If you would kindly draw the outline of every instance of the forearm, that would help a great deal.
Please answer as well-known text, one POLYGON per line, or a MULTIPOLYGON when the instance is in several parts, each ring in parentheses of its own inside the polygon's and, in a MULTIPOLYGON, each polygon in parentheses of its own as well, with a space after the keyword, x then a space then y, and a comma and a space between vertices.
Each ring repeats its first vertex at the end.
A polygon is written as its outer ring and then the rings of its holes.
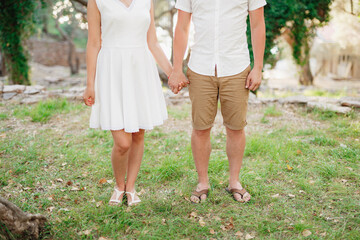
POLYGON ((152 45, 154 46, 149 46, 149 48, 156 61, 160 67, 165 73, 169 77, 172 71, 172 67, 170 62, 166 56, 163 50, 159 44, 158 42, 154 44, 152 45))
POLYGON ((252 45, 253 52, 254 58, 254 68, 256 68, 260 70, 262 70, 263 66, 263 62, 265 47, 266 35, 265 24, 266 23, 263 22, 259 23, 255 26, 251 27, 252 45))
POLYGON ((95 79, 96 71, 97 57, 100 50, 100 46, 99 46, 88 44, 87 47, 86 52, 86 56, 87 74, 87 87, 90 88, 94 88, 95 79))
POLYGON ((186 51, 188 41, 188 37, 189 33, 184 29, 178 27, 175 29, 174 40, 173 48, 173 52, 174 64, 173 62, 174 71, 182 71, 182 67, 183 63, 184 55, 186 51))

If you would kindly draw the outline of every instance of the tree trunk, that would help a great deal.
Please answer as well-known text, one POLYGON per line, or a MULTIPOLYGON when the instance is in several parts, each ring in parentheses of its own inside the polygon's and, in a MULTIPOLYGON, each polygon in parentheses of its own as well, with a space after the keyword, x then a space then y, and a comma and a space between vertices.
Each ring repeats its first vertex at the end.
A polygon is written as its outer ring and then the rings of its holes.
POLYGON ((69 49, 68 62, 70 67, 71 75, 77 74, 79 73, 80 65, 80 61, 78 57, 77 57, 75 44, 70 40, 68 40, 69 45, 69 49))
POLYGON ((45 224, 47 220, 46 217, 39 214, 32 214, 24 212, 19 208, 15 205, 4 198, 0 197, 0 224, 3 225, 0 229, 0 239, 38 239, 40 235, 44 229, 45 224))
POLYGON ((6 76, 7 72, 6 70, 5 59, 4 54, 0 51, 0 76, 6 76))
POLYGON ((306 63, 304 66, 300 66, 300 76, 299 81, 301 85, 307 85, 305 86, 313 85, 313 76, 310 67, 310 62, 308 59, 306 63))

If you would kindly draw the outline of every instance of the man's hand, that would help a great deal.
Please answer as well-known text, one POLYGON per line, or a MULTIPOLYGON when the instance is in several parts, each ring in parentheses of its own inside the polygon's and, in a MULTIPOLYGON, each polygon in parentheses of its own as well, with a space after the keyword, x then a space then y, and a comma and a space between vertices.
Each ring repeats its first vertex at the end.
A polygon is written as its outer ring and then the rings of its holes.
POLYGON ((182 71, 173 71, 169 78, 168 83, 168 84, 170 88, 174 94, 178 94, 181 89, 187 86, 189 83, 188 79, 187 79, 182 71))
POLYGON ((258 68, 253 68, 247 78, 246 85, 245 87, 250 90, 253 91, 255 91, 260 86, 262 79, 262 70, 258 68))

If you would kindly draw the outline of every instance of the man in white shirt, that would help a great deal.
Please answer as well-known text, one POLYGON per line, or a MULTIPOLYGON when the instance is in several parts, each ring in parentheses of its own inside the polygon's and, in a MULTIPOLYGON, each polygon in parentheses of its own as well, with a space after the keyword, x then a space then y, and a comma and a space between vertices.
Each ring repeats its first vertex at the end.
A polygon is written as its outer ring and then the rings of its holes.
POLYGON ((222 113, 227 134, 226 148, 230 170, 228 191, 236 201, 245 202, 249 201, 252 196, 244 189, 239 181, 239 177, 245 146, 245 135, 244 128, 247 124, 246 118, 249 90, 256 90, 261 83, 265 42, 265 29, 264 12, 265 0, 177 0, 178 18, 174 39, 174 69, 169 79, 169 86, 175 94, 190 81, 189 92, 192 105, 192 123, 193 127, 192 140, 192 147, 193 155, 198 174, 198 184, 191 197, 192 202, 199 202, 205 200, 209 190, 208 167, 211 150, 210 133, 217 111, 218 99, 220 99, 222 113), (195 28, 195 42, 191 49, 191 52, 186 79, 182 71, 182 64, 187 45, 191 18, 195 28), (251 71, 249 53, 246 34, 247 25, 246 20, 248 15, 250 16, 251 30, 254 59, 254 66, 251 71))

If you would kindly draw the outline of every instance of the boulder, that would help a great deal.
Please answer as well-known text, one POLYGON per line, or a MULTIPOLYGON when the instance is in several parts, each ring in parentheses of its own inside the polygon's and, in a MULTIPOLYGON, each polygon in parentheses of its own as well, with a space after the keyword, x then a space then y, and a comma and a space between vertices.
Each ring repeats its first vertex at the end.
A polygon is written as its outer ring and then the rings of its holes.
POLYGON ((37 85, 33 85, 35 86, 27 86, 24 92, 24 94, 28 94, 30 95, 40 93, 40 92, 45 90, 45 87, 43 86, 37 85))
POLYGON ((21 93, 25 91, 26 87, 25 85, 5 85, 3 88, 3 93, 21 93))
POLYGON ((43 94, 37 94, 35 95, 31 95, 22 99, 20 102, 22 104, 31 104, 38 103, 39 101, 47 99, 47 95, 43 94))
POLYGON ((360 97, 344 97, 340 99, 340 102, 342 106, 358 108, 360 108, 360 97))
POLYGON ((10 100, 11 99, 19 93, 15 92, 6 92, 8 93, 3 93, 2 96, 3 99, 6 100, 10 100))
POLYGON ((284 104, 302 104, 304 105, 308 103, 310 99, 308 97, 300 95, 296 96, 293 96, 282 98, 279 99, 279 103, 284 104))
POLYGON ((330 103, 313 102, 309 102, 308 101, 307 106, 312 109, 314 108, 318 108, 322 110, 326 110, 331 111, 338 113, 345 114, 349 113, 352 109, 348 107, 344 107, 340 106, 330 103))
POLYGON ((85 91, 86 87, 82 86, 76 86, 78 87, 73 87, 68 90, 70 92, 76 92, 79 93, 77 92, 83 93, 85 91))

